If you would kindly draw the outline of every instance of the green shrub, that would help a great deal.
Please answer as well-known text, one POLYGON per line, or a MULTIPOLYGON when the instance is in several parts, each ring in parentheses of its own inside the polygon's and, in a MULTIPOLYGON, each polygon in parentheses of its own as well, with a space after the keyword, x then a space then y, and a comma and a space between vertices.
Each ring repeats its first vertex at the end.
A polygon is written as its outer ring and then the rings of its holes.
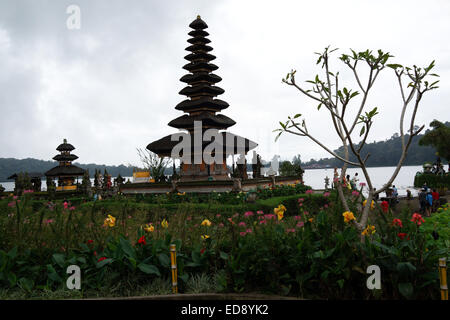
POLYGON ((417 188, 421 187, 426 183, 427 186, 433 188, 450 188, 450 174, 441 175, 429 174, 424 173, 422 174, 417 174, 414 179, 414 187, 418 187, 417 188))

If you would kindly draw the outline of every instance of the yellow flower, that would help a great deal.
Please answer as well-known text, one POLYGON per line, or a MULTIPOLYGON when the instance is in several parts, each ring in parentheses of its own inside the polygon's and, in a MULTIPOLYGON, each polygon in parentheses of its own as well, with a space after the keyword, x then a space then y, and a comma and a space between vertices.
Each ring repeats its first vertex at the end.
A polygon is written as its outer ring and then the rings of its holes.
POLYGON ((211 226, 212 223, 207 219, 206 219, 202 221, 201 225, 203 226, 207 226, 207 227, 211 226))
POLYGON ((345 223, 349 223, 350 221, 355 220, 355 218, 353 212, 347 211, 343 213, 345 223))
POLYGON ((151 224, 146 224, 146 226, 144 228, 145 231, 148 232, 154 232, 154 226, 151 224))
POLYGON ((372 235, 376 232, 375 227, 375 226, 368 225, 364 231, 363 230, 362 235, 366 236, 368 235, 372 235))
POLYGON ((315 218, 312 218, 308 219, 308 221, 312 223, 314 219, 315 218))
POLYGON ((209 238, 211 237, 208 235, 201 235, 201 237, 204 241, 205 240, 209 238))
POLYGON ((166 219, 163 219, 162 223, 161 221, 161 226, 164 228, 168 228, 168 223, 166 219))
POLYGON ((108 216, 104 221, 104 226, 114 227, 115 226, 116 218, 110 215, 108 215, 108 216))
MULTIPOLYGON (((370 209, 374 209, 374 204, 375 206, 373 199, 371 203, 370 209)), ((367 202, 367 200, 364 200, 363 204, 364 208, 367 202)))
POLYGON ((276 208, 274 208, 274 212, 277 216, 279 221, 280 220, 283 218, 284 214, 285 211, 287 210, 283 204, 281 204, 276 208))

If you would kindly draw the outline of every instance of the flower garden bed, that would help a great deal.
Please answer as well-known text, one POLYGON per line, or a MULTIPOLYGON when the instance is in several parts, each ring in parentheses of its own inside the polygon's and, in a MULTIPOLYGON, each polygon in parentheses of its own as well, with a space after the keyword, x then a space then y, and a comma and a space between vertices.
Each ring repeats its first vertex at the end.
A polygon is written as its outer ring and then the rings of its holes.
MULTIPOLYGON (((246 201, 247 193, 231 193, 204 195, 175 194, 127 197, 121 196, 106 200, 69 203, 34 200, 29 194, 15 199, 9 196, 0 201, 0 297, 43 298, 50 297, 71 298, 120 297, 170 293, 170 243, 176 244, 180 293, 245 293, 254 292, 304 298, 358 299, 375 298, 439 298, 437 258, 449 255, 448 230, 441 229, 448 221, 448 207, 442 208, 435 217, 422 219, 406 211, 394 217, 389 208, 374 208, 362 243, 358 231, 344 220, 351 221, 350 215, 343 217, 343 211, 334 193, 313 194, 309 191, 298 195, 299 186, 282 186, 274 189, 254 191, 261 197, 251 204, 246 201), (66 267, 73 264, 80 266, 82 273, 82 290, 65 290, 66 267), (382 270, 382 289, 373 291, 366 288, 366 268, 370 265, 379 265, 382 270), (439 241, 433 238, 430 222, 438 224, 439 241)), ((352 212, 357 212, 361 199, 355 196, 350 204, 352 212)))

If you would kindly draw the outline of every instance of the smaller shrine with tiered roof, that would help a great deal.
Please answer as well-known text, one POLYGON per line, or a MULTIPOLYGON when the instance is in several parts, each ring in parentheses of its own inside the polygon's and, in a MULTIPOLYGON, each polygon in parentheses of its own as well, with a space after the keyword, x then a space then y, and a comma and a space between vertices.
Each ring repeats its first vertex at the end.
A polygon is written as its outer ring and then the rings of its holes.
POLYGON ((70 153, 76 148, 71 144, 67 143, 67 139, 64 139, 62 144, 61 144, 55 149, 61 153, 53 157, 53 160, 58 161, 59 165, 51 169, 45 173, 47 180, 52 180, 56 178, 58 179, 58 184, 56 188, 57 191, 68 190, 76 190, 77 188, 75 181, 77 177, 84 176, 85 170, 76 166, 71 163, 79 157, 75 155, 70 153))

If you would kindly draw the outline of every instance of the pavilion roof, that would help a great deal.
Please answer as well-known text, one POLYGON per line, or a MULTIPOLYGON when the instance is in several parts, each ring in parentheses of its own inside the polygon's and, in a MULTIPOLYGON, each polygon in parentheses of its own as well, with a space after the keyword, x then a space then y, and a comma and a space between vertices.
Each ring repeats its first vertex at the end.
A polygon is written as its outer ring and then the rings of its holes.
POLYGON ((84 175, 85 171, 85 170, 74 165, 70 165, 66 166, 62 165, 64 166, 57 166, 53 168, 46 172, 45 173, 46 176, 49 177, 70 176, 80 176, 84 175))

